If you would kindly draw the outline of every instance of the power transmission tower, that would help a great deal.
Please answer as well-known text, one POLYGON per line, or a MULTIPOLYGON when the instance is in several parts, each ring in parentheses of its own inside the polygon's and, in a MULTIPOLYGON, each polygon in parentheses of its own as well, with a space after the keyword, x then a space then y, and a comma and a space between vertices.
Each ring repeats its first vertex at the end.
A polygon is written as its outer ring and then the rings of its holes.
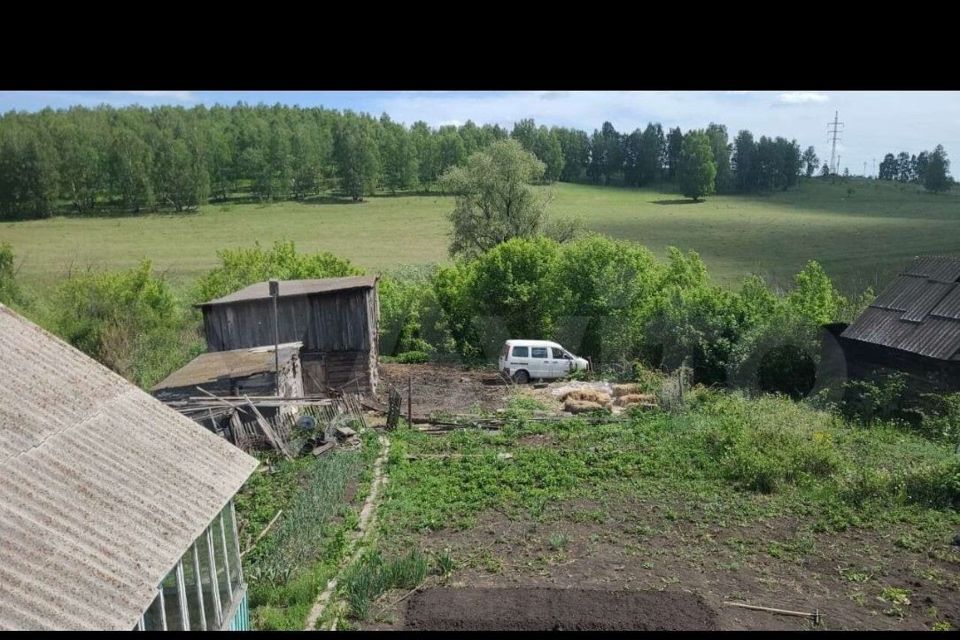
POLYGON ((836 155, 836 144, 839 139, 839 135, 842 131, 843 123, 838 121, 838 111, 835 111, 835 117, 834 121, 828 124, 828 134, 831 134, 832 138, 831 159, 830 163, 831 171, 834 173, 838 173, 839 158, 836 155))
POLYGON ((867 164, 865 161, 863 164, 863 173, 864 177, 868 177, 867 176, 866 172, 867 164))

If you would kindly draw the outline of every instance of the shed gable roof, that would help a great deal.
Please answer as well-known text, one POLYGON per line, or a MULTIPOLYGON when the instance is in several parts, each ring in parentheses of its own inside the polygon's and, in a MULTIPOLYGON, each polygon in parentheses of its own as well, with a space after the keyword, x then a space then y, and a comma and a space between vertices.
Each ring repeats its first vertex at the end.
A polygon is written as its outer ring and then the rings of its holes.
MULTIPOLYGON (((378 276, 352 276, 350 277, 314 279, 286 280, 279 281, 279 297, 303 296, 307 295, 329 293, 354 289, 371 288, 376 284, 378 276)), ((197 306, 204 307, 223 304, 269 299, 269 281, 263 281, 248 286, 223 297, 205 302, 197 306)))
POLYGON ((0 629, 131 629, 155 597, 158 584, 250 475, 258 461, 162 403, 82 353, 0 304, 0 629))
POLYGON ((938 257, 918 257, 882 291, 873 303, 840 335, 845 338, 879 345, 941 360, 960 359, 960 258, 938 257))

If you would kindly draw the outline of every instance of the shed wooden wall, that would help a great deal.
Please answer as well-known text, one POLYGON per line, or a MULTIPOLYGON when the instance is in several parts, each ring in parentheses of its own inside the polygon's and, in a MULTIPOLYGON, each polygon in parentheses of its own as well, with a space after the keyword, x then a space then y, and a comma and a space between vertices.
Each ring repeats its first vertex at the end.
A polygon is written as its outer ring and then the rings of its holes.
POLYGON ((864 342, 841 338, 847 366, 848 377, 855 379, 870 379, 880 374, 898 371, 904 373, 911 388, 916 393, 927 393, 949 391, 960 391, 960 361, 943 361, 864 342))
MULTIPOLYGON (((375 289, 358 289, 345 291, 303 296, 281 297, 277 301, 280 343, 302 341, 304 351, 317 351, 370 350, 377 320, 373 311, 376 303, 370 300, 376 296, 375 289)), ((273 303, 270 299, 212 305, 203 308, 204 326, 209 351, 220 351, 270 345, 274 344, 273 303)))
MULTIPOLYGON (((375 391, 378 380, 379 301, 376 287, 278 298, 279 342, 302 341, 301 361, 304 391, 307 395, 324 394, 328 388, 359 387, 362 393, 371 394, 375 391)), ((273 301, 268 299, 207 306, 203 308, 204 328, 209 352, 274 344, 273 301)))

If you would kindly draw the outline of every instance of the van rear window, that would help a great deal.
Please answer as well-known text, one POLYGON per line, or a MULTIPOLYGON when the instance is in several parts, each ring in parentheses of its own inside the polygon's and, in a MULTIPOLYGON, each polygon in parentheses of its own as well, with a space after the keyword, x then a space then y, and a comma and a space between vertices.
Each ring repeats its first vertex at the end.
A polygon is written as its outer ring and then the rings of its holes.
POLYGON ((513 357, 525 358, 529 356, 529 348, 525 346, 514 346, 512 353, 513 357))

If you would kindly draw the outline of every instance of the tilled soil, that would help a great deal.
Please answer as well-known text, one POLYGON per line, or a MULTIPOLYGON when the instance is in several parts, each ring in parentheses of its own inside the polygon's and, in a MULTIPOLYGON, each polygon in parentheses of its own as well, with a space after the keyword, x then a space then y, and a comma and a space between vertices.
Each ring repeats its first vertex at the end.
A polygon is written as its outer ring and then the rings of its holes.
POLYGON ((406 416, 407 406, 408 382, 412 396, 413 415, 476 413, 478 411, 493 412, 505 408, 512 386, 500 377, 495 368, 483 369, 471 369, 461 365, 435 363, 419 364, 380 363, 380 379, 377 391, 377 400, 386 406, 391 387, 395 387, 403 397, 402 413, 406 416))
POLYGON ((491 630, 514 631, 560 630, 593 631, 636 630, 714 630, 718 629, 716 613, 696 594, 671 591, 619 591, 595 589, 517 588, 434 588, 415 594, 408 601, 405 623, 406 630, 458 631, 491 630))
MULTIPOLYGON (((514 519, 498 512, 487 512, 474 527, 460 531, 444 530, 425 534, 418 544, 426 549, 449 549, 459 565, 447 584, 454 588, 530 588, 684 592, 698 595, 716 614, 716 627, 722 630, 791 630, 814 629, 845 630, 926 630, 941 620, 960 627, 960 577, 960 551, 946 542, 928 551, 913 553, 894 544, 898 533, 864 529, 816 534, 811 548, 794 556, 776 557, 769 553, 777 543, 782 547, 796 542, 805 522, 793 517, 770 517, 750 523, 713 523, 694 507, 664 500, 653 503, 625 496, 612 496, 604 504, 583 499, 555 505, 563 515, 535 521, 523 516, 514 519), (804 612, 819 611, 824 621, 817 627, 808 619, 726 606, 726 600, 804 612), (888 586, 908 590, 910 603, 897 612, 881 596, 888 586), (568 539, 561 552, 548 540, 559 531, 568 539)), ((403 608, 394 611, 394 624, 382 628, 404 628, 403 608)))

